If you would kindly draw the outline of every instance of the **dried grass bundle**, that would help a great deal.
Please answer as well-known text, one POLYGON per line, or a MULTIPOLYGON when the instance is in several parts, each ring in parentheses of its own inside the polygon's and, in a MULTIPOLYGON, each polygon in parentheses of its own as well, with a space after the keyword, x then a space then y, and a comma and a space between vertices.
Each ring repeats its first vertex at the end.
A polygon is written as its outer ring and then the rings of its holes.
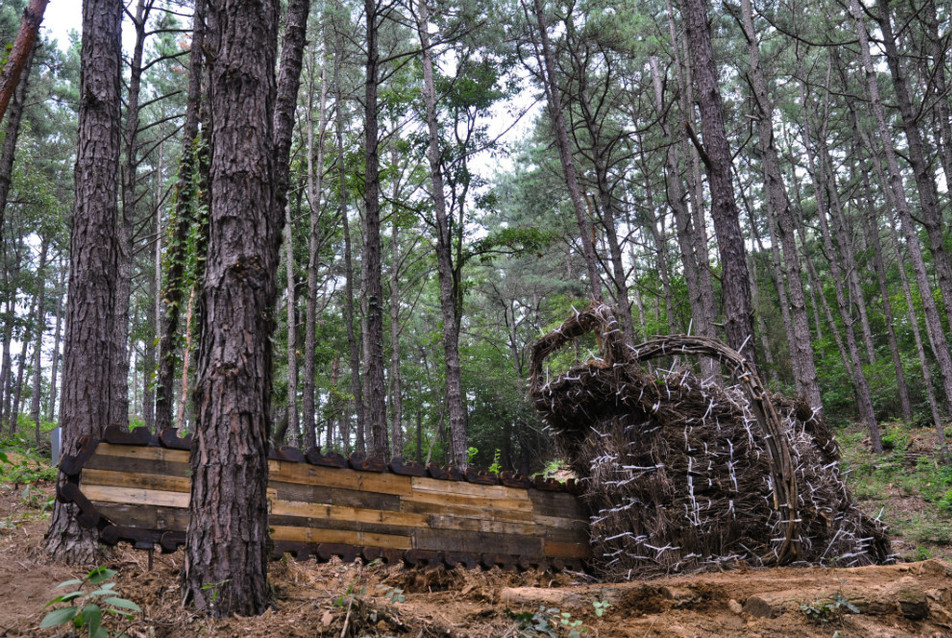
POLYGON ((881 525, 855 508, 838 468, 839 452, 826 423, 804 405, 777 397, 768 397, 755 373, 739 354, 715 340, 681 335, 658 337, 633 348, 623 343, 612 310, 601 303, 571 318, 534 345, 530 395, 585 488, 584 497, 590 509, 594 566, 608 578, 622 579, 661 573, 718 569, 737 565, 812 564, 862 565, 889 560, 889 542, 881 525), (732 372, 732 385, 724 387, 717 379, 702 380, 688 370, 672 370, 649 374, 643 368, 646 359, 682 354, 714 357, 732 372), (586 332, 594 332, 601 343, 603 356, 581 364, 550 381, 544 381, 544 360, 586 332))

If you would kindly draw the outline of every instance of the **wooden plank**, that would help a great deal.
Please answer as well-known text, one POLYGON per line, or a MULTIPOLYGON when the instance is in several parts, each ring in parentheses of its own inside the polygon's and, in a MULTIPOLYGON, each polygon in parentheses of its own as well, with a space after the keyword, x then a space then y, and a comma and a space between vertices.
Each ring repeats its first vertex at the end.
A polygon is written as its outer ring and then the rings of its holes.
POLYGON ((394 495, 407 495, 411 493, 411 477, 388 473, 360 472, 354 470, 316 466, 308 464, 287 462, 271 459, 269 463, 269 471, 273 481, 280 482, 304 484, 339 489, 348 489, 394 495))
POLYGON ((361 546, 378 547, 407 550, 412 548, 410 536, 393 535, 344 530, 310 529, 293 526, 276 525, 271 527, 271 538, 276 541, 288 541, 312 543, 339 543, 354 546, 361 546))
POLYGON ((97 510, 115 525, 122 526, 164 531, 186 531, 189 519, 189 513, 187 509, 158 507, 149 505, 123 504, 101 502, 96 504, 97 510))
POLYGON ((82 492, 90 501, 97 502, 139 504, 169 507, 188 508, 190 497, 189 493, 121 487, 91 485, 82 487, 82 492))
POLYGON ((285 516, 376 524, 396 526, 419 527, 427 525, 427 517, 421 514, 361 508, 276 499, 272 500, 270 514, 274 516, 285 516))
POLYGON ((470 531, 456 531, 450 534, 443 530, 423 528, 416 530, 413 535, 413 549, 455 552, 470 552, 478 554, 490 549, 494 552, 516 556, 541 557, 543 550, 542 538, 532 536, 523 536, 470 531))
POLYGON ((409 537, 417 527, 388 525, 378 522, 374 523, 316 518, 298 517, 283 515, 269 516, 269 527, 295 527, 303 529, 318 530, 329 530, 344 531, 356 533, 380 534, 409 537))
POLYGON ((155 446, 143 446, 117 445, 101 442, 97 448, 94 456, 116 456, 128 458, 137 458, 143 460, 158 460, 173 463, 183 463, 188 464, 190 452, 182 450, 176 450, 155 446))
POLYGON ((84 488, 91 485, 130 487, 158 490, 189 493, 191 483, 189 477, 171 476, 148 473, 133 473, 117 471, 94 469, 84 469, 81 474, 80 485, 84 488))
POLYGON ((412 484, 414 495, 421 493, 429 493, 495 500, 506 502, 514 502, 523 503, 528 506, 530 502, 527 491, 500 485, 487 485, 475 484, 459 481, 448 481, 422 477, 412 477, 412 484))
POLYGON ((590 558, 591 554, 591 549, 589 543, 570 543, 545 540, 543 543, 545 557, 562 558, 585 559, 590 558))
POLYGON ((273 498, 286 501, 299 501, 322 505, 330 505, 347 506, 357 508, 398 512, 401 508, 401 496, 371 492, 364 492, 352 489, 340 488, 332 488, 325 486, 283 482, 272 480, 269 483, 269 493, 273 493, 273 498))
POLYGON ((451 514, 433 514, 428 516, 425 524, 417 527, 427 526, 434 529, 486 532, 501 534, 511 534, 525 536, 541 535, 539 527, 533 524, 507 522, 492 518, 464 517, 451 514))
POLYGON ((583 510, 580 500, 575 496, 566 492, 555 492, 532 489, 527 491, 527 496, 531 499, 536 515, 573 519, 587 519, 589 515, 583 510))
POLYGON ((499 510, 483 505, 470 506, 443 502, 435 497, 424 501, 419 501, 415 498, 405 498, 401 499, 400 507, 401 511, 427 514, 440 514, 479 519, 491 518, 499 521, 520 523, 532 523, 532 511, 499 510))
POLYGON ((536 524, 543 528, 550 529, 588 529, 588 519, 565 518, 535 515, 533 519, 536 524))
POLYGON ((515 499, 496 499, 489 497, 481 497, 449 493, 431 492, 419 492, 415 491, 412 495, 402 498, 402 503, 425 503, 441 505, 451 508, 457 506, 476 508, 480 508, 486 511, 511 513, 531 518, 532 514, 531 502, 527 499, 523 501, 515 499))
POLYGON ((147 473, 183 477, 189 477, 191 472, 189 463, 188 452, 179 450, 170 450, 158 447, 146 447, 119 445, 100 443, 92 457, 84 464, 84 469, 96 469, 134 473, 147 473))

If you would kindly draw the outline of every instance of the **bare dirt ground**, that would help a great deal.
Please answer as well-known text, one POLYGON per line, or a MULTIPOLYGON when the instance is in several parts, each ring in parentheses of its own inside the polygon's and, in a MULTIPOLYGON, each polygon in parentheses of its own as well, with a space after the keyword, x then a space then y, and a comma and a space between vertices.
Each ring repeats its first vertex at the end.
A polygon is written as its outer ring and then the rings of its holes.
MULTIPOLYGON (((117 591, 143 608, 132 621, 110 619, 109 627, 136 638, 186 636, 229 637, 362 636, 465 637, 568 637, 572 624, 580 636, 623 637, 676 636, 952 636, 952 562, 946 557, 922 562, 852 569, 806 568, 751 570, 742 567, 721 573, 673 577, 622 584, 600 584, 581 574, 526 573, 454 569, 423 571, 400 566, 302 562, 286 559, 272 563, 270 577, 275 597, 274 607, 261 617, 214 619, 182 609, 178 576, 183 553, 154 556, 153 569, 148 569, 148 553, 125 546, 103 562, 117 571, 117 591), (595 604, 609 603, 598 617, 595 604)), ((54 589, 60 582, 83 575, 83 570, 49 563, 42 550, 47 521, 40 509, 53 488, 24 494, 22 485, 0 487, 0 636, 65 636, 64 630, 39 629, 46 603, 63 590, 54 589)))

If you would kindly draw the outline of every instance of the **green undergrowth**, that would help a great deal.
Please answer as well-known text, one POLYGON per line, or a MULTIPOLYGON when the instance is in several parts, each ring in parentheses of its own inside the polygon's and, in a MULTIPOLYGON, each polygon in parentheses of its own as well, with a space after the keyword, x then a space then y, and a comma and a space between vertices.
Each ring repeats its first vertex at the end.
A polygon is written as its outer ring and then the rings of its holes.
POLYGON ((841 429, 837 433, 843 456, 842 468, 847 472, 847 482, 860 507, 873 517, 878 516, 888 527, 890 535, 895 539, 894 550, 905 560, 921 560, 933 557, 952 558, 952 462, 942 459, 935 451, 935 430, 910 426, 903 423, 886 423, 882 425, 883 454, 875 454, 870 451, 867 432, 854 426, 841 429))

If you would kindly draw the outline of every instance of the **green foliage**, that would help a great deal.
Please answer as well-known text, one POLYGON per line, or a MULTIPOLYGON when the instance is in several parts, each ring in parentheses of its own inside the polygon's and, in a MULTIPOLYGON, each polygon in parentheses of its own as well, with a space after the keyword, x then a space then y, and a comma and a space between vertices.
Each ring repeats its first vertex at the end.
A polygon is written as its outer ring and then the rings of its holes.
POLYGON ((39 627, 46 628, 62 625, 69 625, 90 638, 108 638, 110 634, 125 637, 124 633, 109 630, 102 622, 110 615, 130 620, 134 617, 134 613, 142 611, 140 607, 133 602, 117 595, 114 582, 107 582, 116 575, 117 571, 98 566, 89 572, 83 579, 72 579, 59 584, 56 588, 77 587, 74 591, 58 596, 46 604, 45 608, 65 603, 65 605, 51 610, 43 619, 39 627))
POLYGON ((507 609, 505 614, 517 622, 519 631, 518 636, 528 638, 542 636, 550 638, 579 638, 588 631, 581 620, 573 618, 570 612, 562 611, 557 608, 548 608, 543 605, 535 612, 513 612, 507 609))
POLYGON ((18 435, 12 435, 0 441, 0 482, 18 485, 26 484, 33 485, 40 481, 52 481, 56 479, 57 469, 49 464, 49 455, 41 452, 32 447, 26 439, 18 435), (17 457, 12 457, 10 453, 16 451, 17 457))
POLYGON ((593 601, 593 606, 596 616, 600 618, 604 616, 608 609, 612 604, 607 601, 593 601))
POLYGON ((819 624, 825 624, 841 621, 845 614, 857 614, 861 611, 854 605, 841 593, 837 593, 830 599, 826 599, 802 604, 801 609, 807 616, 811 620, 819 624))
POLYGON ((380 584, 376 587, 383 595, 386 600, 393 604, 396 604, 405 602, 405 597, 404 592, 402 589, 380 584))

